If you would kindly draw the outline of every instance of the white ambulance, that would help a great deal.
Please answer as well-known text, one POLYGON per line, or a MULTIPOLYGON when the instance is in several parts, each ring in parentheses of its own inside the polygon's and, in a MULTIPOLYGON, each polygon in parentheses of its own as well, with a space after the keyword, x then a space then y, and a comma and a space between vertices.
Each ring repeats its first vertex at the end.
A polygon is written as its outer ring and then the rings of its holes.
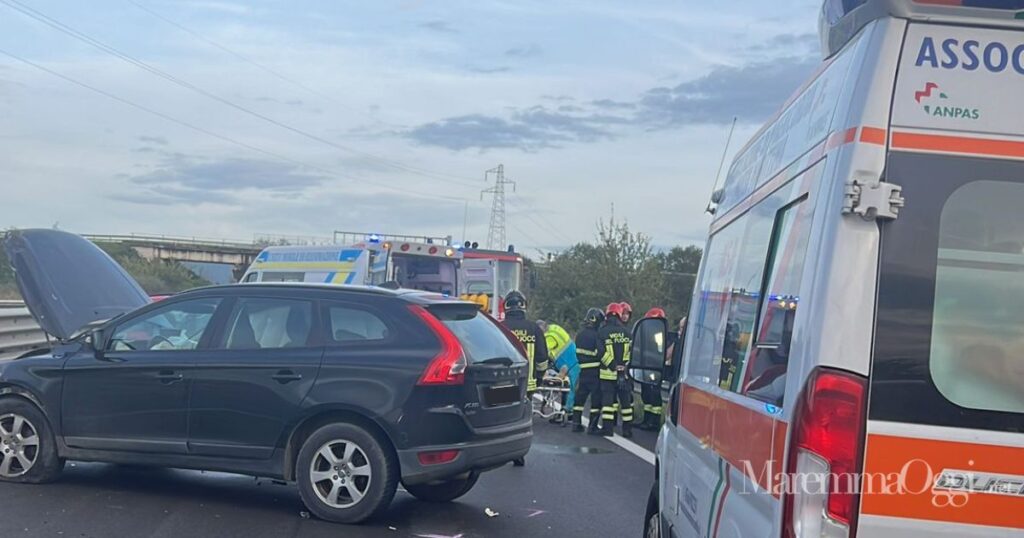
POLYGON ((458 292, 461 252, 449 245, 408 241, 368 240, 349 246, 270 246, 261 251, 242 277, 242 282, 307 282, 361 285, 381 285, 392 283, 398 287, 428 291, 454 296, 458 292))
MULTIPOLYGON (((1024 537, 1024 2, 1017 0, 837 0, 823 3, 821 30, 826 58, 817 72, 735 158, 717 202, 681 353, 663 374, 674 383, 657 447, 656 479, 646 518, 646 536, 685 537, 1024 537)), ((651 345, 667 328, 663 320, 644 320, 636 326, 632 367, 659 370, 665 357, 651 345)))

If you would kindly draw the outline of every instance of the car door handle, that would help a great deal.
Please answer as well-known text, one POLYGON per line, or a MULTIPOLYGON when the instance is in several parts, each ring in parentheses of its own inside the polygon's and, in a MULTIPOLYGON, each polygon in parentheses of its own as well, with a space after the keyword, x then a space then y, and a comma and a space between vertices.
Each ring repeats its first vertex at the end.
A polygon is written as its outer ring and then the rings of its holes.
POLYGON ((286 384, 293 381, 297 381, 302 379, 302 375, 294 372, 290 370, 281 370, 276 373, 272 378, 282 384, 286 384))
POLYGON ((183 380, 183 376, 181 373, 169 370, 161 370, 156 374, 156 378, 160 380, 161 383, 165 385, 169 385, 183 380))

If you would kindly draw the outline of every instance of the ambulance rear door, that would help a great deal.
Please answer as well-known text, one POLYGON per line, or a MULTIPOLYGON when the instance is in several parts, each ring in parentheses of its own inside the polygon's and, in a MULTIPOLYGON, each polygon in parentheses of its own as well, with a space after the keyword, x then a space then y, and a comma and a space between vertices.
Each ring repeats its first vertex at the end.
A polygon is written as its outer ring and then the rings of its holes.
POLYGON ((911 536, 1024 536, 1024 215, 1024 49, 1024 31, 933 24, 911 23, 908 27, 897 77, 885 181, 901 185, 906 204, 895 220, 882 223, 875 342, 872 362, 858 535, 884 538, 911 536))

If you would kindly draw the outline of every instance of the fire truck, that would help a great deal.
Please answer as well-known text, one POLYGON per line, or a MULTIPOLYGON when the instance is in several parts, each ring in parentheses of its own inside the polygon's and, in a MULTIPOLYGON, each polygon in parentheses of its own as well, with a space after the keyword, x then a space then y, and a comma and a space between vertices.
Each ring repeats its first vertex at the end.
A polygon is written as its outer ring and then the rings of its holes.
POLYGON ((522 290, 523 272, 523 259, 511 246, 506 251, 475 248, 471 245, 462 247, 462 254, 460 296, 464 299, 480 304, 482 309, 489 312, 497 319, 503 319, 504 315, 503 297, 511 290, 522 290))

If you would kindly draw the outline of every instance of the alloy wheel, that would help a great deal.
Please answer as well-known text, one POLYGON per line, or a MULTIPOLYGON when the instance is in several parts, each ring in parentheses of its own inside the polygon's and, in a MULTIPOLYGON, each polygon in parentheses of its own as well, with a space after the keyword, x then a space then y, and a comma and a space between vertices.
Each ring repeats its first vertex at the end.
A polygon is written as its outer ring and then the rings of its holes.
POLYGON ((310 479, 314 490, 321 501, 333 508, 349 508, 359 503, 368 492, 372 478, 372 470, 365 451, 357 444, 345 438, 326 442, 317 452, 310 463, 310 479))
POLYGON ((15 478, 26 474, 36 462, 39 452, 39 438, 36 427, 26 418, 18 414, 11 413, 0 416, 0 477, 9 478, 15 478))

